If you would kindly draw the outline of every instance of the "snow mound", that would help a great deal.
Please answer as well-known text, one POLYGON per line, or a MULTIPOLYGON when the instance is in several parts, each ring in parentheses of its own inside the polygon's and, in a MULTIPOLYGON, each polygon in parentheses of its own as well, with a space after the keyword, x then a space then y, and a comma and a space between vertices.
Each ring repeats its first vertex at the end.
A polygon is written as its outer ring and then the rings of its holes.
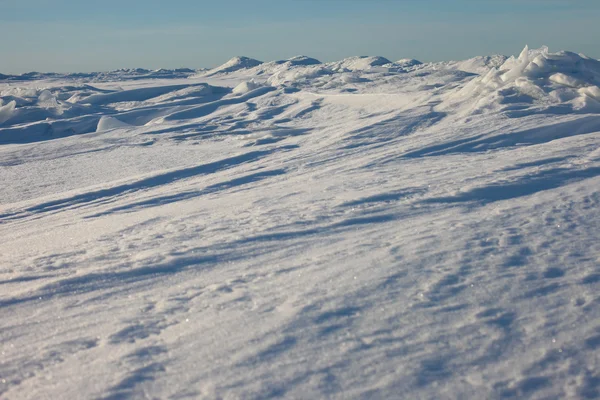
POLYGON ((393 63, 395 64, 405 68, 412 67, 424 64, 420 61, 415 59, 411 59, 407 58, 405 59, 401 59, 393 63))
POLYGON ((309 57, 301 55, 297 56, 295 56, 285 61, 288 65, 293 66, 304 66, 315 65, 322 64, 319 60, 309 57))
POLYGON ((218 74, 229 73, 245 69, 251 69, 263 63, 255 59, 250 58, 242 56, 238 56, 231 59, 224 64, 220 66, 208 71, 204 76, 209 76, 218 74))
POLYGON ((508 57, 501 55, 492 55, 490 56, 479 56, 466 60, 455 62, 450 63, 450 67, 458 70, 470 73, 481 75, 486 74, 490 69, 494 68, 498 68, 502 66, 506 61, 508 57))
POLYGON ((130 128, 132 126, 115 118, 108 116, 102 116, 99 121, 97 127, 96 132, 101 132, 116 129, 130 128))
POLYGON ((44 90, 39 94, 37 103, 39 107, 47 109, 55 109, 62 114, 62 110, 61 110, 57 99, 55 95, 48 90, 44 90))
POLYGON ((354 57, 350 57, 337 62, 331 63, 330 66, 334 71, 342 72, 343 71, 354 71, 367 70, 376 67, 382 66, 387 64, 391 64, 391 61, 383 57, 379 56, 356 56, 354 57))
POLYGON ((333 71, 321 65, 312 65, 310 66, 291 68, 285 68, 275 72, 271 76, 267 81, 270 85, 274 86, 287 85, 297 83, 306 83, 327 75, 331 75, 333 71))
POLYGON ((553 113, 576 112, 600 112, 600 61, 570 52, 549 53, 547 46, 533 51, 526 46, 518 58, 511 57, 498 67, 492 67, 486 74, 474 79, 449 99, 451 103, 462 102, 473 102, 462 110, 463 112, 477 114, 492 111, 501 111, 508 112, 510 116, 520 116, 531 114, 534 110, 553 113))
POLYGON ((232 92, 237 95, 242 95, 250 92, 260 87, 261 87, 261 85, 253 80, 250 81, 242 82, 233 89, 232 92))

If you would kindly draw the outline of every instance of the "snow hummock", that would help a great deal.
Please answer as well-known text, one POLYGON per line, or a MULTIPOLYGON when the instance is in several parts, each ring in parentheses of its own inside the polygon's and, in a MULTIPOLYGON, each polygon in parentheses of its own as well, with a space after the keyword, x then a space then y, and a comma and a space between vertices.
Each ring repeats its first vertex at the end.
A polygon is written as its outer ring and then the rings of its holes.
POLYGON ((220 66, 210 70, 205 73, 206 76, 212 76, 212 75, 229 73, 245 69, 253 68, 263 63, 262 62, 248 57, 242 56, 236 56, 220 66))
POLYGON ((507 57, 502 55, 492 55, 490 56, 477 56, 467 60, 444 63, 449 67, 458 69, 459 70, 479 75, 486 74, 490 69, 495 68, 499 68, 507 59, 507 57))
POLYGON ((286 60, 281 61, 278 63, 286 63, 290 66, 300 66, 317 65, 322 63, 318 60, 307 56, 299 55, 300 56, 295 56, 286 60))
POLYGON ((406 59, 401 59, 393 63, 395 64, 406 68, 424 64, 420 61, 415 59, 408 58, 404 58, 406 59))

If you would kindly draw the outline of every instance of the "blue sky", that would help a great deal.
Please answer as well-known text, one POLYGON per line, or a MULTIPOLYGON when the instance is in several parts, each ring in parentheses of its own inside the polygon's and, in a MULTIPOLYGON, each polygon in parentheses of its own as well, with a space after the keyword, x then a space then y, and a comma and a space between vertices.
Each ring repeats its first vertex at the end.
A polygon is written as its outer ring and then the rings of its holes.
POLYGON ((209 67, 218 65, 235 55, 244 55, 264 60, 282 59, 303 53, 326 62, 354 55, 381 55, 391 59, 416 58, 425 61, 460 59, 489 54, 518 54, 526 43, 535 48, 545 44, 552 50, 573 50, 600 59, 600 1, 576 0, 254 0, 101 0, 0 0, 0 73, 17 73, 35 70, 60 72, 109 70, 124 67, 168 68, 185 67, 209 67))

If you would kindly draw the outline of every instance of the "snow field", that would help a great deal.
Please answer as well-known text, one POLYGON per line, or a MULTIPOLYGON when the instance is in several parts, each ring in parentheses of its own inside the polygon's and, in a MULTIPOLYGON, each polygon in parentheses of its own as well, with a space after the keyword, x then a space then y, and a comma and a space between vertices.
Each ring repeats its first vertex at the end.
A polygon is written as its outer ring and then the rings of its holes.
POLYGON ((127 70, 99 75, 39 76, 0 83, 0 292, 1 326, 0 398, 13 399, 95 398, 427 398, 591 399, 600 397, 599 359, 600 207, 599 61, 571 53, 524 49, 519 57, 481 57, 459 62, 422 64, 409 59, 392 63, 381 57, 360 57, 324 64, 304 56, 267 64, 241 57, 208 72, 127 70))

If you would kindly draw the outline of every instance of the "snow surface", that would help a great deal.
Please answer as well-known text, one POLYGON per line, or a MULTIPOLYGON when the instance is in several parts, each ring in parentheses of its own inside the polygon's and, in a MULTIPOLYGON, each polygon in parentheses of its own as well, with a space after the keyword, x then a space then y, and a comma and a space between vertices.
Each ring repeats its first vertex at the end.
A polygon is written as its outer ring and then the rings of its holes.
POLYGON ((0 352, 0 399, 242 398, 247 399, 289 398, 530 399, 600 398, 600 88, 600 61, 568 52, 552 53, 544 49, 523 51, 519 57, 482 57, 454 63, 391 63, 375 58, 355 58, 334 63, 273 62, 202 75, 190 72, 161 72, 161 79, 144 70, 113 72, 113 78, 39 75, 0 82, 0 352))

